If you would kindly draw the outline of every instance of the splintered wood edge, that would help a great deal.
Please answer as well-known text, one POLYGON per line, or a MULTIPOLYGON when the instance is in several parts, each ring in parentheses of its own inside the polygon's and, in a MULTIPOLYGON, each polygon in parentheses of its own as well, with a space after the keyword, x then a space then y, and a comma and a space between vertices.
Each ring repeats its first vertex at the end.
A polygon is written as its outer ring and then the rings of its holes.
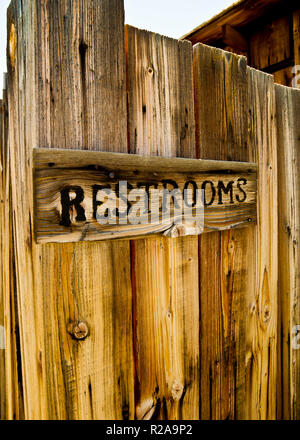
POLYGON ((153 156, 143 156, 132 154, 75 150, 45 148, 33 148, 33 163, 34 169, 61 168, 77 169, 97 166, 108 169, 132 170, 136 167, 140 170, 158 170, 162 172, 169 172, 173 171, 180 172, 210 172, 247 173, 257 173, 258 168, 256 163, 250 162, 221 161, 196 159, 172 158, 153 156))

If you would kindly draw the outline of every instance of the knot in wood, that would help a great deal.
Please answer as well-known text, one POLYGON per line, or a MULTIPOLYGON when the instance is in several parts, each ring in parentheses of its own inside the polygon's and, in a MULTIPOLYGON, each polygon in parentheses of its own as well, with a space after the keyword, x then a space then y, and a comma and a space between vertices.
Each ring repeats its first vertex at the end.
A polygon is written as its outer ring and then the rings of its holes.
POLYGON ((151 75, 152 77, 153 73, 153 69, 150 65, 148 68, 148 72, 150 76, 151 75))
POLYGON ((263 314, 264 319, 263 319, 266 324, 267 320, 268 322, 271 316, 271 314, 269 306, 265 306, 264 311, 264 316, 263 314))
POLYGON ((184 390, 184 386, 180 383, 178 381, 174 381, 173 385, 172 386, 171 394, 174 401, 179 401, 181 398, 183 394, 184 390))
POLYGON ((78 340, 82 340, 86 339, 89 333, 88 325, 85 322, 81 321, 77 321, 79 322, 71 323, 70 323, 68 327, 68 331, 74 339, 78 340))
POLYGON ((255 303, 252 303, 250 306, 250 312, 251 314, 255 314, 256 312, 256 310, 257 308, 255 303))

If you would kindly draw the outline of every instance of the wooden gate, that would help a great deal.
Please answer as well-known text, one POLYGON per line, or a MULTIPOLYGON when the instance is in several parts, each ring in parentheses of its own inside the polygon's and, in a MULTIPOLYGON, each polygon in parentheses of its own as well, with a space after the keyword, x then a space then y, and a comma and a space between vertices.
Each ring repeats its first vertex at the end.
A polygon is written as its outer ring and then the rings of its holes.
POLYGON ((300 355, 297 332, 300 324, 299 279, 299 211, 300 207, 299 132, 300 91, 274 85, 273 77, 248 67, 245 58, 200 44, 195 45, 125 26, 123 0, 62 0, 13 0, 8 11, 8 70, 7 87, 1 106, 1 256, 0 325, 5 331, 5 343, 0 349, 0 418, 55 419, 252 419, 300 418, 300 355), (257 224, 196 236, 169 238, 159 235, 133 240, 38 244, 35 239, 35 218, 33 172, 33 152, 35 148, 83 150, 257 163, 257 224))

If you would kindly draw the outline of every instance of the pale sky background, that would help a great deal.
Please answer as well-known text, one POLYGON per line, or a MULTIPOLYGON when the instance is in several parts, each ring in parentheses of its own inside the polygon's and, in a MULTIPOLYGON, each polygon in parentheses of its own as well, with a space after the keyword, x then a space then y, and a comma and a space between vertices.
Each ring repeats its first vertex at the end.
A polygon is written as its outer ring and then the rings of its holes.
MULTIPOLYGON (((152 31, 175 38, 179 38, 226 8, 232 4, 235 0, 138 0, 124 0, 125 3, 126 23, 142 29, 146 29, 152 31)), ((3 74, 6 70, 6 10, 11 0, 0 0, 0 95, 2 98, 3 78, 3 74)))

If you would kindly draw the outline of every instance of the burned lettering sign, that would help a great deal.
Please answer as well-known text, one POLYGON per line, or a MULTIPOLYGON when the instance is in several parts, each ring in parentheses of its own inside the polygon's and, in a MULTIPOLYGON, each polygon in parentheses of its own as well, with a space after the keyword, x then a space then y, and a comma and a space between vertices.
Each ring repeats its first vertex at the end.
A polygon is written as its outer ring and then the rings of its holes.
POLYGON ((256 204, 257 172, 255 164, 249 163, 206 161, 182 159, 150 158, 123 154, 56 150, 34 150, 35 176, 35 233, 38 242, 68 242, 132 238, 136 238, 153 234, 162 234, 172 237, 191 235, 235 228, 255 223, 256 219, 256 204))

